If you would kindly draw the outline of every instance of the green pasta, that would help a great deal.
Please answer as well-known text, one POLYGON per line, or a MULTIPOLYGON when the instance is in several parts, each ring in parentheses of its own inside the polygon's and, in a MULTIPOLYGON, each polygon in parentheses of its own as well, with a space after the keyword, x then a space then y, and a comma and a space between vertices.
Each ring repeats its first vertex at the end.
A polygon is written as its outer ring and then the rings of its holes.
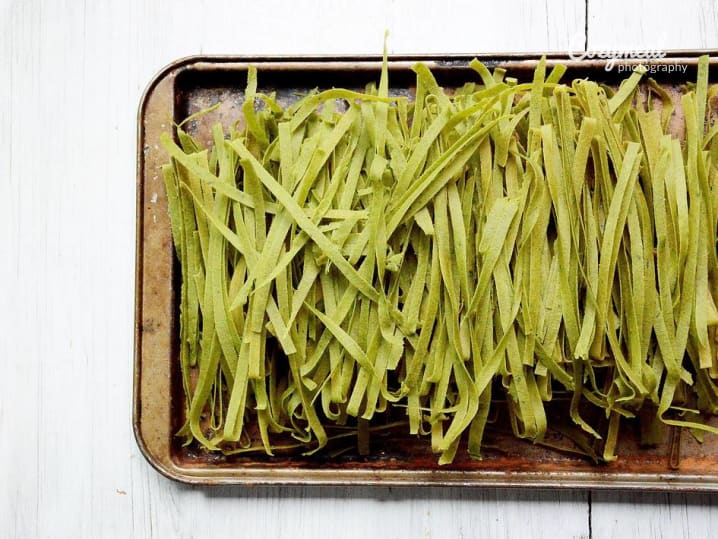
POLYGON ((337 441, 355 439, 360 454, 368 452, 368 435, 391 428, 427 438, 441 465, 453 462, 459 450, 479 459, 488 423, 497 402, 505 403, 507 421, 515 436, 552 447, 544 435, 552 428, 576 442, 571 450, 605 462, 615 459, 622 418, 639 417, 648 444, 660 438, 660 424, 718 433, 707 421, 718 412, 718 249, 718 129, 712 104, 717 89, 708 85, 708 57, 699 59, 696 85, 686 89, 678 103, 640 67, 614 91, 583 78, 562 85, 563 65, 547 74, 545 59, 540 60, 532 82, 523 83, 473 60, 477 80, 447 93, 425 65, 417 63, 415 99, 390 96, 386 58, 379 81, 362 92, 339 89, 310 93, 288 107, 259 92, 256 69, 249 68, 242 124, 214 126, 208 149, 178 126, 161 138, 171 160, 163 167, 174 246, 181 275, 179 353, 187 421, 177 435, 208 450, 228 454, 329 451, 337 441), (674 108, 685 117, 685 143, 669 131, 674 108))

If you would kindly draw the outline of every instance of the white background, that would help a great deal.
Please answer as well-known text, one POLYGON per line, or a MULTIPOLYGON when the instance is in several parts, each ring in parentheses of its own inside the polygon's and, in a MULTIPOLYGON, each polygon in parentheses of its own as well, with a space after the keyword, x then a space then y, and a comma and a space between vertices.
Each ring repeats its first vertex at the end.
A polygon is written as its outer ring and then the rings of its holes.
POLYGON ((446 7, 440 1, 315 0, 297 4, 275 0, 63 2, 1 0, 0 15, 0 537, 282 537, 380 538, 385 537, 710 537, 718 527, 718 495, 474 489, 262 488, 192 488, 169 482, 150 468, 139 453, 131 432, 131 404, 134 261, 136 109, 143 89, 154 73, 173 59, 195 53, 296 54, 380 53, 384 29, 390 30, 389 53, 454 53, 558 50, 718 48, 718 8, 714 1, 534 0, 460 1, 446 7))

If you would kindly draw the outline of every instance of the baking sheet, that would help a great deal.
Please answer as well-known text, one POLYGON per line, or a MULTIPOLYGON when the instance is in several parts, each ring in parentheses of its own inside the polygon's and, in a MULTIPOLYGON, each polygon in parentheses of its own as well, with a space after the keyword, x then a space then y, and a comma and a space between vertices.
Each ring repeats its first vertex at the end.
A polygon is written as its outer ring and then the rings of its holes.
MULTIPOLYGON (((192 57, 172 63, 152 80, 140 104, 138 123, 137 226, 134 400, 133 422, 137 441, 147 460, 165 476, 188 483, 223 484, 465 485, 618 488, 688 490, 718 490, 718 437, 707 435, 702 445, 682 429, 666 428, 664 442, 655 448, 639 448, 637 423, 623 429, 615 463, 595 465, 584 457, 515 439, 504 420, 500 402, 487 434, 482 460, 472 460, 460 449, 453 464, 440 467, 427 439, 409 438, 404 429, 387 428, 371 436, 369 455, 359 455, 352 439, 319 455, 232 456, 213 454, 191 445, 184 448, 174 435, 183 421, 183 402, 178 363, 178 308, 179 272, 173 256, 166 197, 159 167, 169 159, 158 143, 160 134, 189 115, 221 101, 219 109, 188 123, 187 130, 200 138, 217 121, 227 125, 240 118, 247 67, 253 64, 259 70, 259 91, 276 92, 279 100, 287 102, 313 88, 345 87, 362 90, 367 83, 378 81, 381 57, 308 58, 192 57)), ((409 69, 418 59, 428 64, 441 86, 455 87, 477 77, 467 66, 474 55, 434 57, 400 57, 389 59, 391 93, 409 95, 416 75, 409 69)), ((678 94, 683 83, 694 80, 699 51, 667 54, 664 58, 651 60, 656 67, 651 75, 671 93, 678 94), (687 66, 669 71, 669 65, 687 66)), ((616 66, 606 71, 606 60, 568 61, 568 55, 548 55, 548 66, 560 62, 569 67, 562 81, 586 77, 612 85, 628 75, 616 66)), ((530 80, 539 56, 513 55, 495 56, 477 55, 489 67, 501 66, 520 80, 530 80)), ((556 431, 548 431, 546 441, 569 450, 572 444, 556 431)), ((682 121, 677 113, 671 128, 680 134, 682 121)), ((549 406, 557 413, 565 403, 559 398, 549 406)), ((621 65, 636 65, 640 60, 621 60, 621 65)))

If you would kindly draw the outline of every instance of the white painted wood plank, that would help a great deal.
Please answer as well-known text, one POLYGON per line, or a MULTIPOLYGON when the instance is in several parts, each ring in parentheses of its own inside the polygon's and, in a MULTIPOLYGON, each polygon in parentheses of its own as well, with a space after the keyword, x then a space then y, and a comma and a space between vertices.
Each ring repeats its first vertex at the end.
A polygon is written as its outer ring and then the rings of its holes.
POLYGON ((596 539, 649 537, 671 539, 678 537, 714 537, 718 519, 718 495, 710 494, 645 493, 641 494, 621 492, 599 493, 593 492, 592 497, 592 536, 596 539))
POLYGON ((199 2, 147 2, 138 14, 137 38, 150 47, 148 61, 161 54, 165 62, 183 55, 199 53, 274 54, 315 54, 380 53, 385 29, 390 32, 389 49, 390 53, 455 53, 564 50, 575 34, 584 35, 584 3, 568 0, 542 3, 519 0, 456 0, 448 4, 427 0, 367 0, 363 2, 315 0, 290 4, 281 0, 267 0, 262 2, 220 2, 203 4, 199 2), (155 21, 161 21, 162 27, 153 28, 155 21))
POLYGON ((666 50, 677 49, 718 48, 718 4, 713 0, 632 0, 588 0, 588 46, 590 50, 666 50))
POLYGON ((588 517, 585 502, 577 503, 575 494, 568 492, 557 493, 546 491, 508 491, 465 489, 277 488, 243 488, 201 489, 177 486, 166 489, 163 504, 166 514, 155 514, 154 533, 159 537, 190 537, 188 530, 196 529, 199 521, 205 535, 226 534, 236 529, 257 530, 266 538, 335 536, 347 539, 420 537, 462 537, 511 538, 525 535, 527 526, 531 526, 531 537, 541 538, 568 537, 588 537, 588 517), (558 522, 555 518, 555 511, 560 511, 564 517, 558 522))

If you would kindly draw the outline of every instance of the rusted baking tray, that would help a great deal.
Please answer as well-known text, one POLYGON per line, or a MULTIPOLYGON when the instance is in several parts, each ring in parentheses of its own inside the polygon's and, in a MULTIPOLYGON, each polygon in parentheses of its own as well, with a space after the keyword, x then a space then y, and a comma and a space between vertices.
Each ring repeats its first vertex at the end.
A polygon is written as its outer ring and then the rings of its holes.
MULTIPOLYGON (((496 427, 488 433, 483 460, 472 460, 461 450, 453 464, 439 467, 426 439, 416 440, 389 429, 372 437, 369 456, 360 456, 355 449, 337 456, 229 457, 210 455, 193 446, 183 447, 174 435, 183 421, 182 390, 177 359, 179 273, 173 253, 166 197, 159 166, 169 159, 159 144, 160 134, 188 115, 221 101, 223 106, 188 126, 198 136, 216 121, 231 125, 240 115, 248 65, 257 66, 261 91, 276 91, 279 99, 287 100, 313 88, 343 87, 359 89, 380 77, 381 57, 283 58, 213 56, 182 59, 163 69, 151 82, 140 104, 138 123, 136 292, 133 423, 136 437, 143 454, 156 469, 172 479, 195 484, 302 484, 511 486, 677 490, 718 490, 718 437, 707 435, 701 445, 687 432, 666 428, 664 443, 652 449, 640 448, 637 434, 627 427, 617 449, 618 461, 599 465, 569 452, 559 451, 515 439, 509 431, 496 427)), ((397 57, 389 59, 390 81, 394 92, 410 95, 415 75, 409 68, 418 60, 426 62, 444 87, 455 87, 476 77, 467 66, 473 55, 434 57, 397 57)), ((652 76, 669 91, 676 92, 683 83, 695 80, 698 51, 670 53, 649 63, 655 67, 652 76)), ((567 54, 548 55, 548 64, 562 63, 569 68, 562 81, 585 76, 611 85, 626 77, 625 67, 641 60, 621 60, 610 70, 606 70, 606 60, 571 60, 567 54)), ((501 66, 520 80, 530 80, 539 56, 477 56, 490 67, 501 66)), ((547 441, 556 445, 564 443, 558 433, 548 433, 547 441)))

